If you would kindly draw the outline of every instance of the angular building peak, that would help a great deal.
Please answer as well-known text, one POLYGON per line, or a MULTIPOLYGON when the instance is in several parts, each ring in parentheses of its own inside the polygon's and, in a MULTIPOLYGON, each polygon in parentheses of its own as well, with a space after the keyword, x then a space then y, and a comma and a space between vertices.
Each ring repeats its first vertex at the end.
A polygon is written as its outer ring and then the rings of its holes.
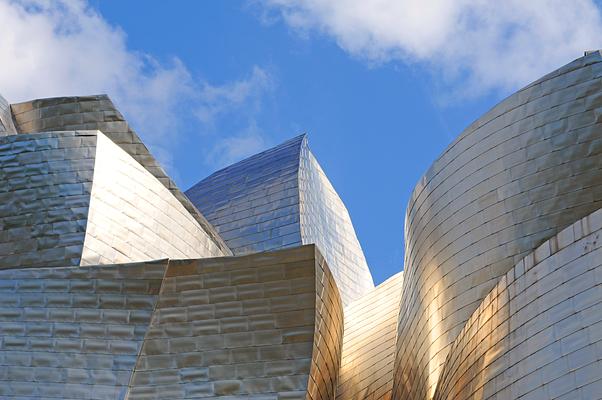
POLYGON ((265 151, 218 171, 195 185, 186 192, 191 201, 207 218, 226 242, 235 255, 242 255, 260 251, 266 251, 313 243, 319 247, 331 267, 341 293, 342 301, 346 304, 373 289, 374 285, 365 258, 346 208, 308 147, 307 135, 303 134, 265 151))

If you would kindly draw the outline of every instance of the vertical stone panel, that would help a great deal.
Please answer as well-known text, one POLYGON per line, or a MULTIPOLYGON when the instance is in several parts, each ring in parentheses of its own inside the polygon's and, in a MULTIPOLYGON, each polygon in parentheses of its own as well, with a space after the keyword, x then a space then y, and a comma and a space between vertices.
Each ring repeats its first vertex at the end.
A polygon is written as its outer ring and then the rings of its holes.
POLYGON ((0 394, 2 398, 120 399, 124 398, 137 357, 157 298, 167 262, 157 262, 107 266, 11 269, 0 271, 0 394))
POLYGON ((594 52, 571 63, 512 95, 476 121, 450 145, 418 183, 408 205, 405 231, 406 243, 404 283, 401 300, 395 373, 394 398, 427 399, 432 397, 449 348, 468 319, 494 285, 517 261, 564 227, 602 206, 602 127, 598 112, 602 104, 602 60, 599 52, 594 52))
POLYGON ((367 399, 373 400, 382 399, 390 399, 393 385, 393 369, 400 295, 403 282, 403 272, 400 272, 378 286, 371 292, 344 308, 345 324, 343 341, 341 366, 337 394, 337 399, 344 400, 367 399))
POLYGON ((150 328, 145 339, 132 381, 128 399, 152 399, 205 397, 255 397, 264 399, 305 398, 310 374, 316 375, 314 364, 328 365, 321 373, 323 382, 336 382, 337 364, 328 357, 341 357, 336 348, 341 339, 333 325, 342 330, 340 300, 326 266, 313 245, 296 248, 247 256, 193 260, 171 261, 150 328))
POLYGON ((602 254, 602 209, 564 229, 556 236, 545 242, 506 273, 486 297, 468 321, 451 348, 434 399, 487 399, 494 398, 531 399, 554 398, 589 399, 599 398, 602 393, 602 254))

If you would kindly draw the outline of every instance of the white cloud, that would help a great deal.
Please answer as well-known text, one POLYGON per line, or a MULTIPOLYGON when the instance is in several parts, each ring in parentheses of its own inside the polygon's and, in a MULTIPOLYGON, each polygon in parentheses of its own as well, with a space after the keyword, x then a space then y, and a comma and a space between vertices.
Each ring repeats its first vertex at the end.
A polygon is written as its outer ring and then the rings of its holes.
POLYGON ((602 22, 598 6, 592 0, 429 0, 267 0, 267 10, 276 12, 295 30, 305 33, 315 30, 334 38, 341 48, 355 56, 371 62, 401 61, 409 64, 418 63, 429 65, 437 77, 452 89, 465 95, 478 95, 491 90, 513 90, 582 55, 584 50, 601 48, 602 22))
POLYGON ((255 126, 251 126, 248 130, 237 135, 223 138, 217 142, 207 154, 206 157, 208 163, 215 168, 218 169, 225 167, 252 155, 264 150, 268 147, 268 143, 260 131, 257 131, 255 126))
POLYGON ((212 126, 217 118, 235 110, 239 110, 244 107, 244 113, 255 112, 260 108, 261 102, 261 98, 265 92, 269 92, 273 87, 273 78, 263 69, 255 66, 252 71, 251 75, 247 78, 227 83, 220 86, 213 86, 208 83, 204 83, 199 93, 199 104, 196 110, 196 116, 204 123, 212 126))
POLYGON ((151 55, 128 48, 126 33, 120 28, 109 23, 84 0, 0 0, 0 91, 11 103, 45 97, 107 93, 141 136, 153 153, 172 175, 176 174, 171 154, 178 140, 178 125, 182 113, 188 112, 199 117, 199 127, 220 126, 222 117, 232 118, 232 112, 243 110, 247 125, 230 134, 215 135, 207 144, 210 158, 207 163, 214 164, 246 155, 244 149, 251 151, 264 141, 254 119, 253 112, 260 109, 262 96, 274 83, 267 71, 255 66, 249 77, 217 86, 195 78, 178 58, 160 61, 151 55))

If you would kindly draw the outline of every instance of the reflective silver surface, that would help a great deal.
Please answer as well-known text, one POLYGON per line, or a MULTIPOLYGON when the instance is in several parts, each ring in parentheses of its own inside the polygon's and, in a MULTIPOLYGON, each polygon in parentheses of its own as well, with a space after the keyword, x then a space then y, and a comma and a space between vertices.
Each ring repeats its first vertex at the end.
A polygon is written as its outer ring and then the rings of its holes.
POLYGON ((235 254, 242 254, 296 246, 303 244, 316 243, 321 250, 337 282, 344 305, 373 289, 372 278, 347 210, 309 149, 306 137, 302 135, 273 148, 214 173, 188 190, 186 194, 217 230, 235 254))
POLYGON ((0 188, 0 268, 82 265, 140 261, 171 257, 201 257, 223 255, 222 251, 176 198, 161 183, 124 151, 98 131, 72 131, 14 135, 0 137, 0 178, 3 184, 0 188))
POLYGON ((181 203, 211 237, 217 246, 221 248, 223 254, 232 254, 214 229, 166 174, 128 123, 106 94, 92 96, 62 97, 39 99, 11 105, 12 115, 16 124, 16 133, 29 133, 72 130, 99 130, 123 149, 164 185, 181 203))
POLYGON ((589 400, 602 398, 602 241, 602 209, 564 229, 557 235, 545 242, 506 273, 482 302, 453 343, 439 382, 435 399, 549 399, 564 398, 589 400))
POLYGON ((476 121, 453 142, 417 184, 407 208, 405 232, 406 241, 404 283, 401 301, 397 348, 394 394, 395 399, 428 399, 432 397, 451 345, 481 301, 507 271, 524 256, 565 227, 602 206, 602 121, 599 116, 602 103, 602 58, 599 52, 593 52, 546 76, 509 97, 476 121))
POLYGON ((102 399, 111 400, 124 398, 156 302, 167 265, 166 261, 148 263, 82 267, 13 269, 0 271, 0 397, 7 399, 102 399))

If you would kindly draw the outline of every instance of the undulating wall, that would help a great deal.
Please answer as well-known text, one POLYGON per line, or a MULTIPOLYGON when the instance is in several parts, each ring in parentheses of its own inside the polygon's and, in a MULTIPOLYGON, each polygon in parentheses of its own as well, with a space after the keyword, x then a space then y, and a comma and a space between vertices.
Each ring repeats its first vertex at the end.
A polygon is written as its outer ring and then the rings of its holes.
POLYGON ((602 59, 598 51, 579 59, 546 76, 509 97, 472 124, 436 161, 416 186, 407 209, 405 233, 406 241, 404 283, 402 291, 395 372, 394 399, 427 399, 432 397, 451 345, 469 318, 499 279, 519 260, 558 231, 602 206, 602 128, 599 111, 602 104, 602 59))
POLYGON ((94 170, 96 150, 96 132, 59 132, 53 133, 15 135, 0 137, 0 226, 0 268, 12 268, 24 266, 58 266, 79 265, 83 247, 94 170))
POLYGON ((121 148, 101 133, 98 133, 96 160, 81 265, 110 264, 166 258, 187 258, 208 257, 224 255, 221 249, 178 200, 152 175, 121 148))
POLYGON ((29 133, 72 130, 99 130, 130 155, 164 185, 197 221, 200 226, 209 234, 215 245, 221 248, 223 254, 232 254, 214 229, 168 176, 112 102, 107 95, 94 95, 90 96, 64 97, 38 99, 11 105, 12 115, 16 124, 16 133, 29 133))
POLYGON ((239 255, 315 243, 321 250, 336 280, 344 305, 373 289, 374 285, 365 258, 346 208, 309 149, 305 135, 302 135, 217 172, 190 188, 186 193, 192 201, 214 226, 235 254, 239 255))
POLYGON ((399 311, 399 303, 403 281, 403 272, 400 272, 379 285, 371 292, 345 307, 344 311, 345 319, 341 365, 337 393, 337 400, 355 400, 364 399, 368 400, 391 399, 393 383, 393 369, 396 345, 397 323, 399 311))
POLYGON ((468 321, 452 346, 435 395, 435 399, 598 399, 602 394, 602 273, 602 208, 563 230, 556 236, 545 242, 506 273, 486 297, 468 321))
POLYGON ((342 332, 342 310, 335 284, 322 258, 312 245, 297 248, 245 256, 171 261, 164 281, 159 300, 136 367, 128 397, 151 399, 207 397, 249 397, 265 399, 304 399, 308 390, 314 399, 331 399, 339 366, 328 357, 340 357, 340 344, 342 332))
POLYGON ((167 265, 166 261, 146 263, 84 267, 8 269, 0 271, 0 397, 7 399, 100 399, 112 400, 124 398, 159 292, 160 287, 167 265))

